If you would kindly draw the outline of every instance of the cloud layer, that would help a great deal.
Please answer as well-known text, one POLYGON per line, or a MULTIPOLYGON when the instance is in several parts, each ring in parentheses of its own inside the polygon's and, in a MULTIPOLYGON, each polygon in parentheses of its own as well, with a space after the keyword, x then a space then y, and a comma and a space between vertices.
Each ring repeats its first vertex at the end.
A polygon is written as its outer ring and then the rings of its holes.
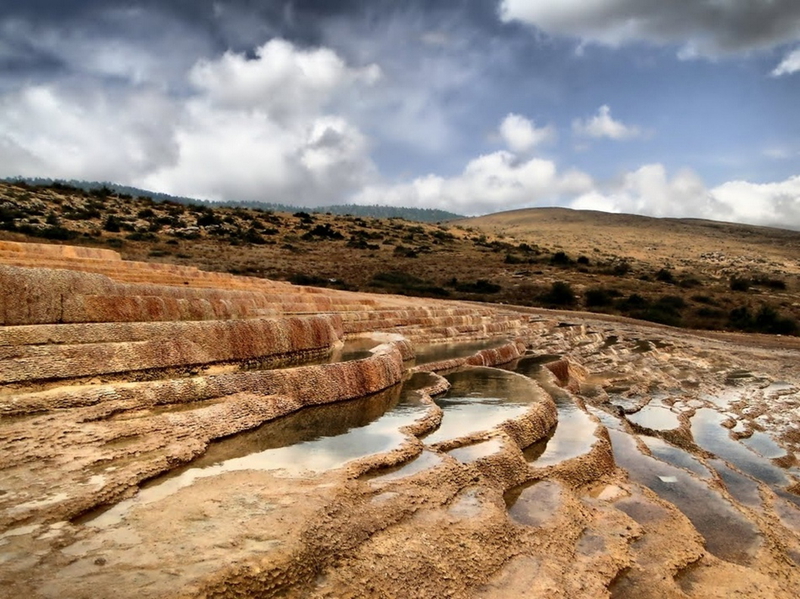
POLYGON ((230 51, 215 60, 201 60, 186 74, 192 92, 179 98, 149 86, 117 97, 108 87, 89 93, 65 85, 29 86, 0 98, 0 154, 6 174, 122 181, 171 193, 211 199, 231 199, 294 202, 300 204, 335 202, 366 183, 374 170, 366 136, 345 117, 331 112, 339 93, 361 86, 372 86, 380 77, 379 67, 351 68, 331 49, 301 50, 285 40, 273 39, 255 50, 253 59, 230 51))
POLYGON ((674 44, 682 47, 684 55, 714 56, 770 48, 800 40, 800 4, 793 0, 694 0, 687 2, 672 2, 660 0, 502 0, 499 10, 501 18, 506 21, 518 21, 532 25, 549 34, 572 36, 589 42, 612 46, 636 42, 659 44, 674 44))
POLYGON ((795 102, 800 82, 800 3, 788 0, 666 2, 659 0, 443 0, 439 1, 267 0, 198 0, 190 5, 180 0, 33 0, 0 9, 0 174, 106 180, 208 199, 275 201, 310 206, 351 201, 434 207, 472 214, 530 206, 562 205, 666 216, 693 216, 800 227, 796 140, 800 137, 795 102), (727 57, 723 60, 691 61, 676 59, 675 50, 683 57, 727 57), (616 47, 615 52, 591 52, 591 43, 616 47), (649 143, 602 143, 645 138, 649 143), (576 57, 575 42, 587 51, 576 57))

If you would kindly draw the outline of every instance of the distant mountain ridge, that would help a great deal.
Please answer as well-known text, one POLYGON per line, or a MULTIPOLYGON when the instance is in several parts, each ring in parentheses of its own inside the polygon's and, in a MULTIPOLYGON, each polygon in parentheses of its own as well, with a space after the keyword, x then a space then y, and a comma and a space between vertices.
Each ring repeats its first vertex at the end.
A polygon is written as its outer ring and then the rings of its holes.
POLYGON ((88 191, 106 188, 117 194, 135 197, 149 197, 158 202, 166 201, 189 205, 205 205, 213 207, 228 207, 255 208, 279 212, 296 212, 301 211, 378 218, 388 218, 399 217, 410 221, 425 222, 439 222, 463 218, 463 215, 437 209, 396 207, 391 206, 344 204, 317 207, 311 208, 279 203, 248 201, 223 201, 217 202, 167 194, 109 182, 22 177, 8 177, 0 180, 9 183, 22 182, 37 186, 62 185, 88 191))

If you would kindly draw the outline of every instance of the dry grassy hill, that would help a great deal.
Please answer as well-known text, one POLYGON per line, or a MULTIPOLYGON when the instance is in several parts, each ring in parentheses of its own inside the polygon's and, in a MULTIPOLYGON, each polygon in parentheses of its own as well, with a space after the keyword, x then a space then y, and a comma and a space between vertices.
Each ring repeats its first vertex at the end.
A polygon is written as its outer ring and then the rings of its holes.
POLYGON ((113 249, 129 260, 160 262, 310 285, 353 290, 573 309, 622 315, 678 326, 787 334, 797 334, 800 315, 800 232, 694 220, 662 219, 556 209, 530 209, 437 224, 325 214, 279 213, 249 209, 193 206, 115 194, 106 190, 85 191, 61 185, 39 186, 0 184, 0 239, 61 243, 113 249))
POLYGON ((559 247, 574 253, 615 253, 648 262, 681 265, 698 268, 708 265, 715 269, 722 264, 732 269, 749 265, 795 275, 800 273, 800 232, 781 229, 695 219, 653 218, 645 216, 554 208, 534 208, 497 213, 485 216, 457 221, 452 224, 471 227, 500 236, 510 236, 532 242, 559 247))

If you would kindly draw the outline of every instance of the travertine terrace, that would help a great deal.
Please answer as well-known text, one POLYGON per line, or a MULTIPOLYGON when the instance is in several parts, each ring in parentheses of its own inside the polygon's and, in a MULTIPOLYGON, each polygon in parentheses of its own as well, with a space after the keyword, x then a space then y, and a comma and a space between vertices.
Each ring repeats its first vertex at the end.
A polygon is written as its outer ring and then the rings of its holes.
POLYGON ((800 449, 800 374, 797 347, 779 338, 768 346, 745 338, 690 334, 677 329, 527 309, 326 290, 171 266, 122 261, 113 251, 0 241, 0 597, 41 597, 786 597, 800 597, 800 488, 795 455, 800 449), (452 417, 441 397, 458 377, 482 377, 485 387, 517 402, 506 420, 445 438, 435 437, 441 423, 452 417), (477 341, 467 355, 448 354, 448 344, 477 341), (364 355, 337 360, 336 351, 361 344, 364 355), (364 433, 358 442, 334 444, 354 431, 364 433), (421 358, 432 347, 442 347, 434 362, 421 358), (330 439, 327 451, 314 453, 318 439, 330 439))

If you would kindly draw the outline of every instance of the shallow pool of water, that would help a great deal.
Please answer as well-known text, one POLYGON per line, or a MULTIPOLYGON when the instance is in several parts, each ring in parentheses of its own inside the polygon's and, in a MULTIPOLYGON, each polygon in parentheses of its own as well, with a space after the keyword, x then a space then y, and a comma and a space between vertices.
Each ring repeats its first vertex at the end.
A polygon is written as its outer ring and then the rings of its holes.
POLYGON ((680 422, 677 414, 665 407, 647 405, 636 412, 627 416, 628 420, 642 427, 654 430, 672 430, 680 427, 680 422))
POLYGON ((741 439, 741 442, 755 452, 766 458, 771 459, 782 457, 786 455, 786 451, 768 434, 760 431, 753 431, 749 437, 741 439))
POLYGON ((387 469, 383 469, 366 475, 367 479, 374 483, 381 483, 405 478, 416 474, 425 470, 431 469, 443 463, 443 459, 441 455, 429 450, 423 450, 417 457, 399 466, 387 469))
POLYGON ((442 423, 437 430, 424 437, 423 442, 429 445, 479 432, 488 430, 509 419, 520 416, 528 410, 530 402, 535 398, 535 391, 526 379, 499 369, 480 367, 472 367, 446 375, 451 385, 450 391, 434 399, 444 412, 442 423))
POLYGON ((689 453, 659 438, 646 436, 639 437, 647 446, 653 456, 659 460, 680 468, 687 470, 695 474, 701 478, 711 478, 711 472, 696 458, 689 453))
POLYGON ((552 435, 533 444, 523 451, 527 460, 537 466, 543 467, 553 465, 588 453, 597 439, 594 435, 597 425, 588 414, 573 404, 573 407, 559 406, 558 422, 552 435))
POLYGON ((398 448, 406 439, 399 429, 412 423, 425 414, 427 406, 419 401, 419 395, 413 388, 420 383, 415 375, 404 385, 398 385, 381 393, 359 399, 320 406, 310 407, 267 423, 255 429, 212 443, 202 456, 143 485, 137 495, 86 521, 87 525, 102 527, 116 522, 134 506, 155 502, 188 486, 198 479, 241 470, 260 470, 279 471, 286 476, 305 476, 340 467, 353 460, 398 448))
POLYGON ((539 527, 554 517, 562 503, 562 491, 559 483, 552 481, 542 481, 509 490, 504 496, 509 516, 515 522, 524 526, 539 527))
POLYGON ((685 471, 643 454, 639 450, 632 435, 609 429, 616 463, 628 471, 632 479, 650 489, 682 511, 705 539, 707 549, 721 559, 744 565, 751 561, 760 543, 760 536, 755 526, 751 523, 717 492, 685 471))
POLYGON ((710 464, 719 475, 728 491, 734 499, 743 505, 758 509, 762 507, 758 484, 752 479, 730 468, 724 461, 717 459, 709 460, 710 464))
POLYGON ((503 338, 499 339, 487 339, 467 342, 453 343, 425 344, 414 345, 416 364, 423 364, 436 362, 445 360, 469 357, 482 350, 489 349, 493 349, 509 343, 508 339, 503 338))
POLYGON ((594 435, 597 425, 587 413, 580 409, 568 393, 550 382, 547 371, 543 369, 542 363, 534 358, 526 358, 519 360, 515 367, 515 371, 537 381, 552 396, 558 411, 558 423, 548 436, 525 449, 523 453, 528 461, 540 466, 549 466, 587 453, 597 439, 594 435))
POLYGON ((490 439, 490 440, 454 449, 447 453, 463 463, 467 464, 494 454, 499 452, 502 448, 502 442, 498 439, 490 439))
POLYGON ((718 457, 734 465, 743 472, 770 485, 784 487, 788 481, 784 472, 769 461, 730 437, 728 429, 724 428, 720 424, 728 418, 711 408, 702 408, 697 410, 691 421, 692 434, 697 444, 718 457))

